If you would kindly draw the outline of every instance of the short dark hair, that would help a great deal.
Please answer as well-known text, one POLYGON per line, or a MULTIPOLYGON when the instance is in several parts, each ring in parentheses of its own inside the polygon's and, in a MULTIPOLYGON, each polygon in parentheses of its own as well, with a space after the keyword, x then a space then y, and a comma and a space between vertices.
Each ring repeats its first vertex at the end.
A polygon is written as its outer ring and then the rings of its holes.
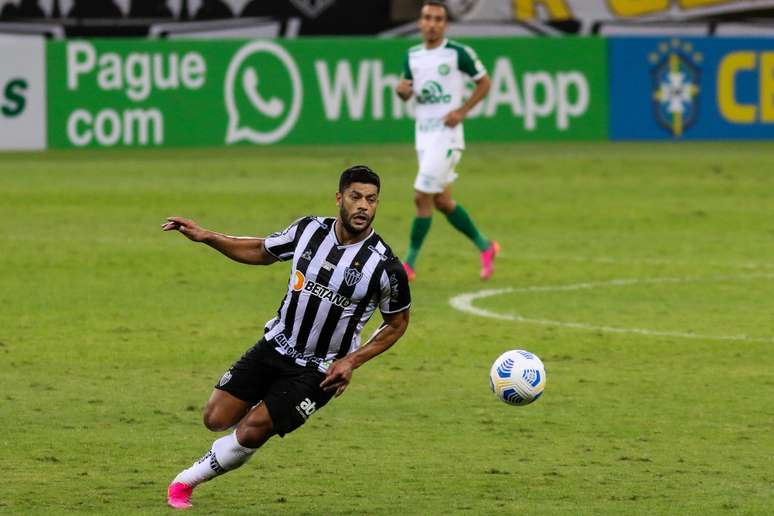
POLYGON ((424 0, 421 9, 422 9, 426 6, 434 6, 443 8, 445 13, 446 20, 450 20, 450 13, 449 8, 444 1, 440 0, 424 0))
POLYGON ((355 165, 344 170, 340 176, 339 187, 339 192, 341 193, 353 183, 361 183, 372 184, 377 187, 377 192, 380 192, 380 178, 376 173, 367 166, 363 165, 355 165))

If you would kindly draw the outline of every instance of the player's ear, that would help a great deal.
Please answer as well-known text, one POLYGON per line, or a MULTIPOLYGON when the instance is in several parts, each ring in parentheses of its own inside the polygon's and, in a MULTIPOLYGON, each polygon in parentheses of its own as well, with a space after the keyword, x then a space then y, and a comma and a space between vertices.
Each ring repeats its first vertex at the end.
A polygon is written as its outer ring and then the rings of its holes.
POLYGON ((336 192, 336 205, 339 207, 341 207, 342 200, 343 196, 341 192, 336 192))

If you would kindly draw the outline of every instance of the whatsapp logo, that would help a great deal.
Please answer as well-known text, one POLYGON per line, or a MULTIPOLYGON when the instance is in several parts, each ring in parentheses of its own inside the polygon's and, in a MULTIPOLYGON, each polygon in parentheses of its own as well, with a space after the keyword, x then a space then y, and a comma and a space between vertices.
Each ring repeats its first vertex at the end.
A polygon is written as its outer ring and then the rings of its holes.
POLYGON ((231 61, 227 70, 224 88, 225 101, 228 117, 226 145, 245 141, 260 144, 269 144, 282 140, 292 129, 299 118, 303 97, 303 89, 300 74, 296 63, 283 47, 269 41, 254 41, 240 48, 231 61))

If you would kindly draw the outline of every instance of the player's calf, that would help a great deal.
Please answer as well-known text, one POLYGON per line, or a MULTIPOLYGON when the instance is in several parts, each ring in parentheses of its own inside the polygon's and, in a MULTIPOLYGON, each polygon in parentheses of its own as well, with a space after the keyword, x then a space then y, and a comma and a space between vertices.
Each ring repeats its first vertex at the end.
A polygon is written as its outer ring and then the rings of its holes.
POLYGON ((235 434, 239 442, 243 445, 249 448, 256 449, 260 447, 270 438, 275 435, 274 426, 270 415, 266 407, 265 403, 260 403, 254 407, 246 417, 244 417, 237 427, 235 434))

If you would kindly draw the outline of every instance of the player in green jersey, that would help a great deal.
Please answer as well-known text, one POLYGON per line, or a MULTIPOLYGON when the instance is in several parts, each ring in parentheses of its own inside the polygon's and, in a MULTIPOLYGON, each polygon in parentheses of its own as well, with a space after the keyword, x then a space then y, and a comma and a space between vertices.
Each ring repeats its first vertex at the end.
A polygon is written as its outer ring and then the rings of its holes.
POLYGON ((419 168, 414 185, 416 212, 410 235, 410 244, 404 267, 410 280, 415 278, 415 265, 419 251, 430 228, 434 208, 444 213, 450 223, 472 241, 480 251, 481 265, 480 277, 487 280, 494 272, 494 260, 499 251, 499 244, 483 235, 477 228, 469 214, 452 196, 451 185, 457 176, 455 170, 464 149, 463 119, 489 93, 490 81, 486 71, 475 53, 471 48, 446 39, 445 34, 448 23, 448 10, 444 3, 436 0, 424 1, 418 24, 424 43, 411 48, 407 54, 402 78, 396 88, 396 93, 405 101, 414 96, 416 100, 415 114, 416 122, 416 146, 419 168), (463 102, 463 93, 465 89, 465 75, 477 84, 468 99, 463 102))

